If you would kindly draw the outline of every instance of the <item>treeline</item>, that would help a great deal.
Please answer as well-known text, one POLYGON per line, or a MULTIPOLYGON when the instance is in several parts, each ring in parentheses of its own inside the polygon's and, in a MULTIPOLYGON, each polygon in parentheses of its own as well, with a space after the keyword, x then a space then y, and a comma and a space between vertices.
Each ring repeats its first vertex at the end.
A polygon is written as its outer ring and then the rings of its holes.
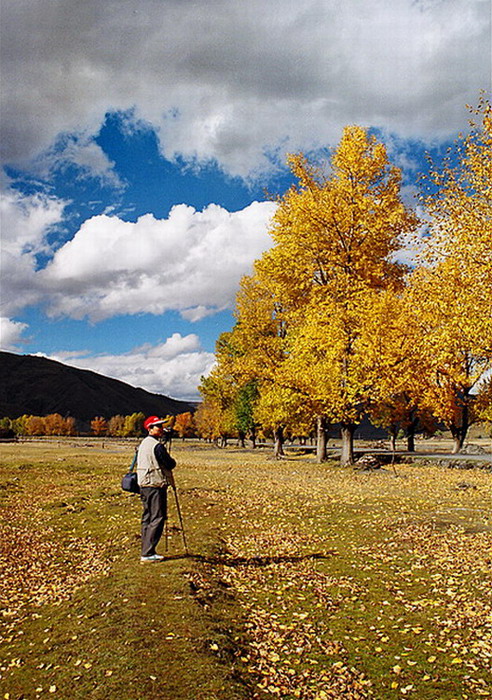
MULTIPOLYGON (((126 416, 118 415, 114 416, 107 420, 103 417, 95 417, 91 422, 91 429, 93 434, 99 436, 126 437, 131 437, 140 436, 146 434, 143 425, 146 416, 141 412, 126 416)), ((165 417, 172 426, 173 433, 180 437, 192 437, 196 436, 196 428, 193 414, 189 411, 175 416, 167 416, 165 417)))
POLYGON ((7 417, 0 419, 0 429, 3 435, 40 436, 73 436, 77 435, 76 420, 72 417, 63 417, 57 413, 44 416, 28 415, 27 414, 14 419, 7 417))
MULTIPOLYGON (((72 417, 62 417, 59 413, 44 416, 26 415, 13 419, 6 417, 0 419, 0 431, 3 436, 75 436, 79 434, 76 420, 72 417)), ((128 415, 117 415, 107 419, 101 416, 96 416, 90 422, 90 433, 95 436, 122 437, 138 437, 146 434, 143 425, 146 415, 139 412, 128 415)), ((180 437, 192 437, 197 435, 194 418, 192 412, 186 412, 173 417, 167 415, 168 419, 172 420, 174 433, 180 437)))
POLYGON ((308 435, 316 428, 318 439, 318 460, 326 459, 327 427, 339 424, 342 438, 342 463, 353 463, 353 434, 364 415, 394 437, 401 431, 408 437, 410 450, 416 428, 432 431, 443 423, 454 437, 454 451, 460 451, 472 422, 492 420, 492 334, 492 120, 490 103, 483 98, 472 113, 470 133, 461 137, 439 165, 430 161, 421 179, 415 208, 408 206, 403 197, 401 172, 390 163, 385 146, 364 128, 347 126, 326 173, 299 153, 288 160, 297 182, 279 200, 270 230, 274 245, 255 263, 253 274, 243 278, 236 302, 234 330, 221 335, 216 345, 216 366, 200 385, 203 401, 195 416, 216 440, 236 432, 254 437, 258 430, 270 431, 276 438, 276 453, 280 455, 285 434, 308 435))

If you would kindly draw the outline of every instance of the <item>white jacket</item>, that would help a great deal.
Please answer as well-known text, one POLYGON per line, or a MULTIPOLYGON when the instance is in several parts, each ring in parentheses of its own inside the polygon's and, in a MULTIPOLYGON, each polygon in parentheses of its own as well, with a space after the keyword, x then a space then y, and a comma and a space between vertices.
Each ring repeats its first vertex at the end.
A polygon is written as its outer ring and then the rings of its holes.
MULTIPOLYGON (((160 466, 155 455, 155 447, 159 444, 155 437, 148 435, 141 443, 138 449, 137 462, 137 474, 139 487, 161 487, 166 486, 170 483, 170 479, 166 474, 167 470, 160 466)), ((172 479, 172 474, 169 475, 172 479)))

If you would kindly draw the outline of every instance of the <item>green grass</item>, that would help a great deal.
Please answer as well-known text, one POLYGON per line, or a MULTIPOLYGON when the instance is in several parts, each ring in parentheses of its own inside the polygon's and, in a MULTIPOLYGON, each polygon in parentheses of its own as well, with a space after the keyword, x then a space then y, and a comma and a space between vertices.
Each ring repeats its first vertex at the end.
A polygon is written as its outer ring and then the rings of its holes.
POLYGON ((221 700, 248 698, 415 698, 419 700, 492 697, 492 607, 490 584, 492 570, 491 473, 483 470, 461 471, 430 466, 398 465, 396 476, 391 469, 362 474, 333 464, 318 465, 309 457, 293 457, 276 463, 268 453, 177 444, 173 449, 178 462, 176 473, 190 556, 185 557, 172 493, 169 557, 163 564, 142 565, 139 561, 140 500, 121 491, 118 483, 132 458, 132 448, 118 442, 78 446, 73 442, 1 445, 0 485, 2 605, 4 613, 1 634, 1 698, 85 698, 221 700))

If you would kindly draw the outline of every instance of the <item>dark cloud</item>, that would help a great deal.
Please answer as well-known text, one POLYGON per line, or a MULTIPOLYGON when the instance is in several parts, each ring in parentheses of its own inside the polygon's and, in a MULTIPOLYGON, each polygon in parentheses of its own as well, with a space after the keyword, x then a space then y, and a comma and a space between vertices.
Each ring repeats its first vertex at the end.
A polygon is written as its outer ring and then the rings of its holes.
POLYGON ((391 130, 403 136, 430 138, 452 134, 466 123, 464 104, 476 101, 479 90, 490 86, 490 0, 449 0, 423 3, 410 0, 354 0, 318 2, 320 0, 234 3, 223 0, 203 3, 163 0, 49 0, 5 0, 2 10, 3 95, 2 140, 5 161, 26 161, 51 144, 61 131, 96 132, 108 110, 130 109, 160 130, 164 154, 218 159, 227 170, 242 175, 267 165, 264 152, 282 143, 291 150, 335 142, 344 124, 355 121, 391 130))

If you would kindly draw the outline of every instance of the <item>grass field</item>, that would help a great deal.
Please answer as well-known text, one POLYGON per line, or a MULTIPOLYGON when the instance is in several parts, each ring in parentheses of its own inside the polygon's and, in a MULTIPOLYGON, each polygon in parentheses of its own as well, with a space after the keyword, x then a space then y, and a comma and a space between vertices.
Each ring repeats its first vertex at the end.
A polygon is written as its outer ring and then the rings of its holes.
POLYGON ((373 472, 359 472, 332 464, 316 465, 311 457, 291 455, 283 461, 270 460, 269 453, 176 444, 172 450, 179 463, 175 472, 190 554, 186 557, 171 492, 169 559, 156 565, 139 562, 139 499, 121 491, 119 483, 131 460, 133 447, 115 443, 25 443, 1 445, 0 499, 1 649, 1 698, 105 698, 125 700, 232 700, 246 698, 413 698, 425 700, 492 698, 492 472, 483 469, 459 470, 406 464, 373 472))

